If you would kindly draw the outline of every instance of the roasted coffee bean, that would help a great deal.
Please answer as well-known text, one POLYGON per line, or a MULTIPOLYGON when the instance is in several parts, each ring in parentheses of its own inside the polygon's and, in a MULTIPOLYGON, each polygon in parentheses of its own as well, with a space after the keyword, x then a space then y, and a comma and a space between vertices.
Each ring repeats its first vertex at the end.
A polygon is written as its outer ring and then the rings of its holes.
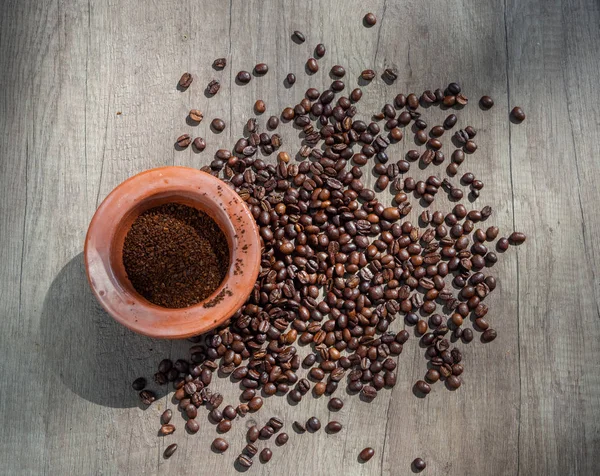
POLYGON ((426 382, 422 380, 418 380, 415 385, 416 390, 422 394, 426 395, 430 393, 431 389, 431 387, 426 382))
POLYGON ((339 78, 343 77, 346 73, 345 69, 340 65, 334 65, 331 70, 331 74, 336 77, 340 77, 339 78))
POLYGON ((279 119, 275 116, 270 116, 267 122, 267 127, 271 130, 273 130, 277 128, 279 124, 279 119))
POLYGON ((210 95, 216 95, 220 89, 220 82, 217 80, 211 80, 208 84, 206 88, 206 92, 210 95))
POLYGON ((360 452, 359 457, 363 462, 367 462, 368 461, 374 456, 375 452, 373 448, 369 447, 368 447, 366 448, 365 448, 360 452))
POLYGON ((191 143, 191 139, 189 134, 182 134, 184 135, 179 136, 176 141, 178 147, 183 149, 188 147, 191 143))
POLYGON ((306 428, 313 432, 319 431, 321 427, 321 423, 316 417, 312 417, 307 420, 306 424, 306 428))
POLYGON ((197 123, 201 122, 203 118, 203 116, 202 112, 196 109, 192 109, 189 113, 189 118, 193 121, 197 123))
POLYGON ((250 73, 247 71, 239 71, 236 77, 236 81, 242 84, 246 84, 249 83, 252 77, 250 73))
POLYGON ((171 457, 174 454, 178 447, 177 444, 173 443, 174 444, 170 444, 165 450, 163 454, 164 458, 167 459, 171 457))
POLYGON ((377 21, 376 16, 372 13, 367 13, 364 18, 364 23, 369 26, 373 26, 375 25, 377 21))
POLYGON ((485 109, 489 109, 493 107, 494 106, 494 102, 492 98, 489 96, 485 95, 481 97, 480 102, 481 107, 485 109))
POLYGON ((513 232, 509 237, 508 239, 511 244, 515 245, 519 245, 525 242, 526 240, 526 235, 523 233, 517 232, 513 232))
POLYGON ((280 446, 284 445, 288 442, 289 438, 288 434, 286 433, 281 433, 276 437, 275 441, 278 446, 280 446))
POLYGON ((216 69, 223 69, 225 68, 227 63, 226 58, 216 58, 213 63, 213 67, 216 69))
POLYGON ((286 79, 287 83, 291 86, 291 85, 295 84, 296 80, 296 76, 292 73, 288 73, 290 74, 287 74, 286 79))
POLYGON ((488 328, 488 329, 484 331, 480 339, 484 342, 490 342, 496 339, 497 335, 496 331, 494 329, 488 328))
POLYGON ((191 84, 193 82, 193 78, 191 74, 186 72, 181 77, 179 81, 179 86, 182 88, 188 88, 191 84))
POLYGON ((328 406, 329 410, 334 411, 338 411, 343 408, 343 404, 344 405, 342 400, 338 398, 333 398, 328 402, 328 406))
POLYGON ((321 58, 325 55, 326 51, 326 46, 325 48, 324 44, 321 43, 317 45, 315 49, 315 56, 318 56, 316 57, 321 58))
POLYGON ((198 422, 194 419, 189 419, 186 423, 185 427, 188 432, 192 434, 194 434, 199 430, 199 426, 198 422))
POLYGON ((229 448, 229 444, 228 443, 225 439, 221 438, 216 438, 212 443, 212 447, 217 451, 221 453, 225 452, 229 448))
POLYGON ((318 63, 315 58, 309 58, 306 64, 307 69, 313 74, 317 72, 319 68, 318 63))
POLYGON ((426 467, 426 462, 421 458, 415 458, 417 459, 413 460, 412 465, 416 471, 421 471, 425 469, 426 467))
POLYGON ((526 116, 522 108, 518 107, 514 107, 511 111, 511 115, 514 120, 520 123, 521 122, 525 120, 526 116))
POLYGON ((268 65, 265 63, 260 63, 256 65, 254 69, 257 75, 263 75, 267 73, 268 71, 268 65))
POLYGON ((255 103, 254 108, 255 112, 259 114, 261 114, 265 112, 266 110, 266 105, 264 101, 262 100, 257 100, 255 103))
POLYGON ((170 424, 163 424, 160 429, 159 432, 160 434, 164 436, 169 435, 175 432, 176 428, 174 425, 170 424))
POLYGON ((376 74, 374 70, 370 69, 369 69, 362 71, 361 76, 362 79, 366 81, 370 81, 374 79, 376 74))
POLYGON ((264 463, 266 463, 270 461, 272 457, 272 451, 268 448, 264 448, 261 452, 259 458, 260 456, 260 460, 264 463))
POLYGON ((149 405, 153 403, 156 399, 156 397, 154 393, 148 390, 144 390, 139 393, 139 395, 140 401, 145 405, 149 405))
POLYGON ((254 412, 258 410, 262 407, 263 403, 263 399, 259 396, 255 396, 249 401, 248 406, 250 410, 254 412))
POLYGON ((294 31, 293 33, 293 37, 300 43, 304 43, 306 39, 303 33, 299 31, 294 31))
POLYGON ((218 132, 221 132, 225 129, 226 125, 224 121, 218 118, 215 118, 211 123, 211 128, 218 132))
POLYGON ((342 424, 336 421, 331 421, 325 426, 325 431, 330 434, 334 434, 337 433, 342 430, 342 424))
POLYGON ((138 377, 140 378, 135 379, 132 384, 132 388, 137 391, 141 391, 142 390, 146 387, 146 383, 147 383, 146 379, 142 377, 138 377))
POLYGON ((390 82, 395 82, 398 77, 398 73, 396 69, 394 68, 386 68, 383 74, 384 79, 385 79, 390 82))
POLYGON ((238 461, 241 466, 247 468, 251 467, 253 463, 253 460, 249 457, 245 455, 239 455, 238 457, 238 461))

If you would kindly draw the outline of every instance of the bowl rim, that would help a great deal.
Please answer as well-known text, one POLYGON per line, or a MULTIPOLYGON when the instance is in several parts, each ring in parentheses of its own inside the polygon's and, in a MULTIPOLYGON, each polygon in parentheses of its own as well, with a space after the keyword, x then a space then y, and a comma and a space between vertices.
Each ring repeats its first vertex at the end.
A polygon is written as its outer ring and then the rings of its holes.
POLYGON ((84 259, 87 278, 94 295, 105 311, 117 321, 135 332, 151 337, 176 339, 189 337, 208 332, 226 321, 242 306, 253 289, 260 269, 261 251, 261 241, 257 225, 247 205, 234 190, 218 178, 194 168, 178 166, 166 166, 147 170, 129 178, 113 189, 96 210, 87 230, 84 247, 84 259), (195 203, 203 202, 198 207, 214 219, 228 238, 230 246, 230 262, 227 274, 221 284, 209 297, 197 304, 184 308, 166 308, 153 304, 134 291, 131 285, 123 285, 113 269, 114 239, 127 216, 146 202, 157 199, 159 195, 163 198, 184 196, 195 203))

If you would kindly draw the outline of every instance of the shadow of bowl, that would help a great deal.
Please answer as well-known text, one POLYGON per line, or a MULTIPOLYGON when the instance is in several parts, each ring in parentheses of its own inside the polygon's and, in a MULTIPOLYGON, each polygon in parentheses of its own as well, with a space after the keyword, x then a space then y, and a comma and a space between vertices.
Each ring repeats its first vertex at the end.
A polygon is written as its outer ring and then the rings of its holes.
POLYGON ((101 308, 90 290, 85 273, 82 253, 69 261, 56 276, 46 294, 41 315, 40 333, 48 371, 61 380, 70 390, 88 401, 108 407, 125 408, 140 406, 138 392, 132 389, 131 384, 135 378, 142 376, 148 380, 147 388, 153 391, 159 398, 165 395, 170 387, 156 385, 152 379, 159 361, 170 354, 172 346, 171 341, 154 339, 139 335, 120 325, 101 308))

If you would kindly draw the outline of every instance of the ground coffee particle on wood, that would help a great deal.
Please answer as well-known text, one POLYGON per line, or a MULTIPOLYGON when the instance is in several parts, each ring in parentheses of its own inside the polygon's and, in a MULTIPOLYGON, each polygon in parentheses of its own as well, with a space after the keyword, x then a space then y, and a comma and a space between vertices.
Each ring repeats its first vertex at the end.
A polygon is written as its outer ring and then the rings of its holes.
POLYGON ((229 252, 226 238, 216 223, 205 213, 189 206, 173 203, 169 203, 145 211, 134 222, 125 239, 123 251, 123 263, 128 276, 135 290, 152 303, 169 308, 180 308, 194 305, 208 297, 223 281, 229 266, 229 252))

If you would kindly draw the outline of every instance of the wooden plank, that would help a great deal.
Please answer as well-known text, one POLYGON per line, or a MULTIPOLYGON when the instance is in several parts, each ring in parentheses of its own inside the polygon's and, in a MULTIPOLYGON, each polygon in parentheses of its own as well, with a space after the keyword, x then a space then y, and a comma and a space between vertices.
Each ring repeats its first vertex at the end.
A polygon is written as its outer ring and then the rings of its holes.
POLYGON ((598 71, 597 59, 599 10, 596 2, 507 2, 507 11, 510 105, 520 105, 527 111, 528 120, 520 126, 511 126, 512 179, 514 186, 515 224, 533 238, 519 252, 519 297, 521 392, 521 420, 519 444, 519 474, 594 474, 598 468, 599 422, 592 415, 599 406, 600 382, 597 370, 598 340, 600 325, 598 310, 598 282, 595 277, 598 243, 590 235, 597 226, 598 210, 594 202, 598 192, 590 179, 598 174, 599 165, 592 157, 599 151, 593 140, 585 140, 581 134, 598 121, 598 85, 594 78, 598 71), (541 89, 551 102, 540 100, 535 93, 541 89), (575 95, 578 90, 590 95, 575 95))

